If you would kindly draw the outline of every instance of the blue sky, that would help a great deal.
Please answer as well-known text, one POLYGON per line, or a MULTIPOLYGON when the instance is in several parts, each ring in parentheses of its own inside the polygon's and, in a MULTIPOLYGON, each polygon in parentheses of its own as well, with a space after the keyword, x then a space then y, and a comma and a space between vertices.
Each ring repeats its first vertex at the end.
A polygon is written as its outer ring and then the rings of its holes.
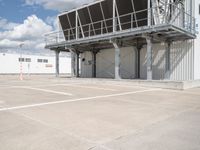
POLYGON ((22 0, 0 0, 0 15, 2 18, 6 18, 9 21, 19 23, 23 22, 27 17, 33 14, 34 14, 40 18, 44 20, 49 16, 55 16, 59 13, 58 12, 57 10, 45 9, 44 9, 42 5, 28 5, 22 0))
POLYGON ((44 49, 45 43, 44 38, 44 34, 55 30, 59 30, 56 19, 56 17, 60 12, 69 10, 76 7, 94 0, 0 0, 0 52, 4 51, 14 52, 18 52, 20 43, 24 44, 23 48, 24 52, 29 53, 45 53, 49 51, 44 49))

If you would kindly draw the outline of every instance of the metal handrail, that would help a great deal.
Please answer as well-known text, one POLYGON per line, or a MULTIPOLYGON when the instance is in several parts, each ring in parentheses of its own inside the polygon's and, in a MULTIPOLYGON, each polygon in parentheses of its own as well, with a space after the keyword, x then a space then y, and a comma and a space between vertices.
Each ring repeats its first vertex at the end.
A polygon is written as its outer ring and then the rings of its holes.
MULTIPOLYGON (((134 16, 139 14, 140 13, 148 12, 149 10, 147 9, 143 9, 145 10, 141 10, 134 12, 133 12, 126 14, 121 15, 117 17, 111 18, 106 19, 86 24, 68 29, 63 30, 61 31, 57 31, 46 34, 45 37, 46 45, 54 43, 57 43, 61 41, 68 41, 75 40, 76 35, 76 31, 82 31, 79 33, 77 33, 78 39, 86 38, 91 37, 98 35, 105 35, 109 33, 113 33, 113 28, 116 28, 121 27, 123 32, 125 30, 131 30, 137 28, 134 24, 144 22, 144 26, 147 26, 148 18, 144 18, 138 19, 134 18, 134 16), (122 23, 116 22, 115 26, 111 25, 110 26, 106 26, 110 20, 111 24, 113 24, 112 20, 117 19, 122 19, 124 18, 128 18, 128 21, 122 23), (98 28, 94 28, 94 26, 98 26, 96 25, 100 26, 98 28), (126 28, 123 27, 125 26, 129 26, 130 24, 130 27, 126 28), (97 33, 99 34, 94 34, 97 33)), ((166 18, 168 14, 166 16, 162 14, 158 15, 154 14, 154 18, 158 17, 162 19, 161 23, 156 24, 154 19, 151 19, 151 23, 150 26, 153 27, 157 25, 164 24, 171 24, 177 27, 185 30, 193 34, 197 33, 196 32, 195 27, 195 18, 193 17, 182 9, 177 7, 173 3, 169 3, 168 5, 173 6, 176 11, 174 12, 177 14, 173 14, 173 18, 170 18, 170 20, 167 20, 166 18)), ((153 7, 149 9, 152 12, 159 7, 153 7)), ((118 32, 121 31, 120 29, 119 29, 114 32, 118 32)), ((141 27, 143 26, 138 26, 141 27)))

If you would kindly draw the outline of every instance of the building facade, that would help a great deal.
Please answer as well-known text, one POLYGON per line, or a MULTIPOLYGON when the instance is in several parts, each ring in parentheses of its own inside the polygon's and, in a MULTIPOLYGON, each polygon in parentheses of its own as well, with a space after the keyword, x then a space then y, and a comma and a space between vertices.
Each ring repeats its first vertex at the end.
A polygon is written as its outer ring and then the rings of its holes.
MULTIPOLYGON (((19 74, 21 69, 22 69, 22 73, 27 74, 55 74, 55 56, 50 56, 32 55, 24 55, 24 53, 21 57, 20 54, 2 53, 0 53, 0 74, 19 74)), ((59 64, 60 62, 60 66, 59 69, 61 74, 70 74, 71 72, 71 58, 69 57, 60 57, 59 64)))

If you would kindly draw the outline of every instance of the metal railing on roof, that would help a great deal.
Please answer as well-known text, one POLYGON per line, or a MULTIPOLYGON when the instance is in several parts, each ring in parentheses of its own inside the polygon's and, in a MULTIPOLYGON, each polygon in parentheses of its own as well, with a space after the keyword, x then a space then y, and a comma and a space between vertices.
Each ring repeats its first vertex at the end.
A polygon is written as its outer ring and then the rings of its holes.
POLYGON ((45 39, 46 45, 54 45, 58 43, 64 42, 68 42, 76 40, 85 39, 89 38, 88 39, 92 38, 96 36, 104 36, 108 34, 117 34, 128 30, 133 31, 131 30, 135 29, 148 26, 150 28, 155 28, 156 26, 163 25, 172 25, 176 27, 194 35, 196 34, 196 27, 195 18, 190 15, 191 14, 186 13, 182 7, 178 6, 173 3, 166 4, 162 6, 164 7, 168 7, 168 11, 166 8, 164 12, 162 12, 162 8, 161 6, 155 7, 148 9, 141 10, 111 18, 102 20, 96 22, 88 23, 90 24, 79 25, 76 27, 59 31, 52 32, 45 35, 45 39), (146 13, 151 12, 151 17, 152 18, 147 18, 148 14, 146 13), (141 18, 137 17, 140 16, 147 16, 143 18, 141 18), (115 20, 115 24, 114 25, 113 20, 115 20), (150 24, 148 24, 149 20, 150 19, 150 24))

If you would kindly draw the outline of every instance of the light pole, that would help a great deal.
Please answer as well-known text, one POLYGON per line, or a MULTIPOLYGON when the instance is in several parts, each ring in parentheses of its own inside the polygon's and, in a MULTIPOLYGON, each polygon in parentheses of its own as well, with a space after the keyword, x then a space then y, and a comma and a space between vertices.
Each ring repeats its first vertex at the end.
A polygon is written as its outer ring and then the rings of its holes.
POLYGON ((22 67, 22 46, 24 46, 24 43, 20 43, 22 44, 19 44, 20 50, 20 80, 23 80, 23 76, 22 67))

